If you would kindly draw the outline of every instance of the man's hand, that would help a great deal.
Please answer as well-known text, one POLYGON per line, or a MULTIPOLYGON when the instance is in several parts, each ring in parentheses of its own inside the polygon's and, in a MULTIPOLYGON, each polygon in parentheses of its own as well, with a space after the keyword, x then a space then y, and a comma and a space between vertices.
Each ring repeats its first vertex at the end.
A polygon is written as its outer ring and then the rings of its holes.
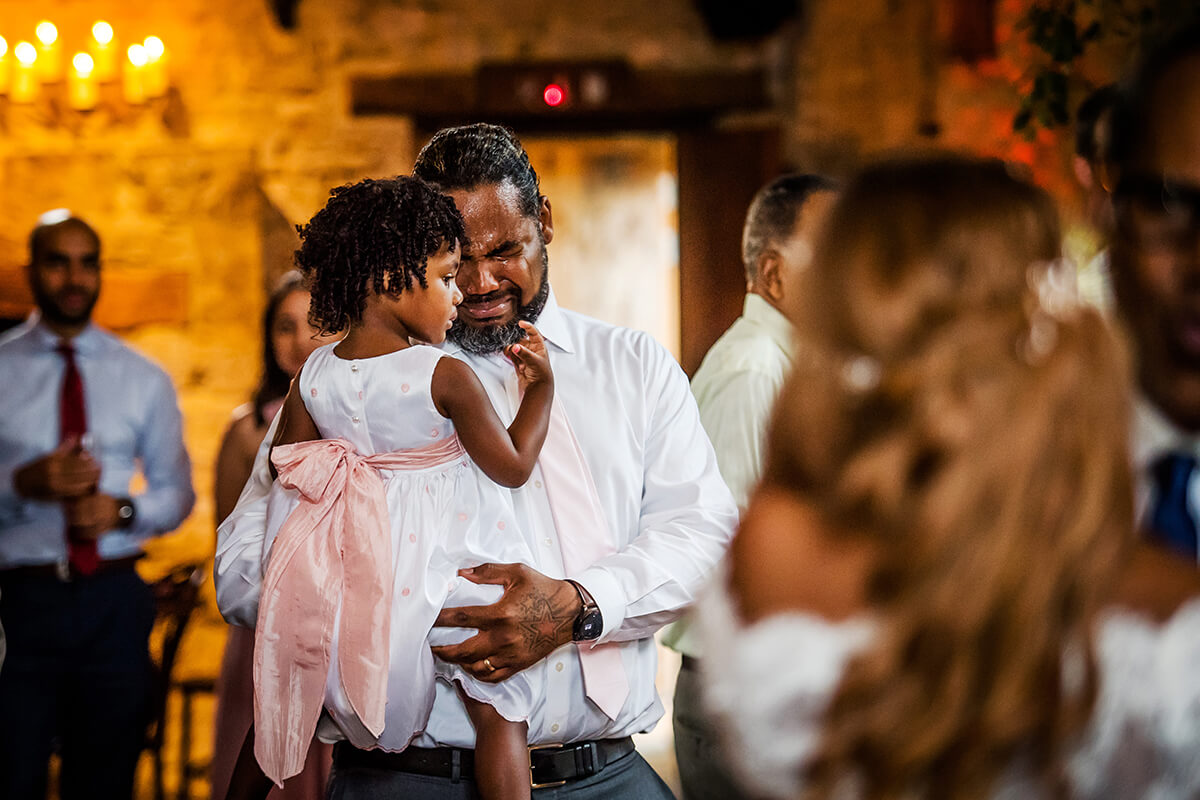
POLYGON ((492 605, 442 609, 434 626, 475 628, 480 632, 462 643, 433 648, 434 655, 446 661, 459 664, 478 679, 490 682, 501 681, 534 664, 562 645, 571 642, 574 622, 583 607, 579 594, 570 582, 550 578, 523 564, 484 564, 472 569, 460 570, 459 574, 475 583, 502 585, 505 593, 492 605))
POLYGON ((118 526, 119 518, 119 503, 116 498, 103 494, 96 493, 68 500, 63 504, 72 538, 95 539, 105 532, 118 526))
POLYGON ((82 448, 77 437, 68 437, 52 452, 19 468, 14 475, 13 484, 17 493, 29 499, 42 500, 61 500, 83 496, 94 492, 100 476, 99 464, 90 453, 82 448))

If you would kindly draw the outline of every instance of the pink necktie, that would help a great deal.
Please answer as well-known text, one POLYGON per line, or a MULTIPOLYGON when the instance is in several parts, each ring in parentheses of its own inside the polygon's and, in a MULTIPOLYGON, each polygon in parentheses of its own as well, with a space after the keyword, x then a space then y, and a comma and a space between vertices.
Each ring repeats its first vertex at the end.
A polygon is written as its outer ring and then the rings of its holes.
MULTIPOLYGON (((578 574, 602 558, 616 552, 592 476, 561 403, 556 396, 553 403, 547 437, 539 458, 552 514, 559 538, 564 567, 567 575, 578 574)), ((618 644, 612 643, 592 646, 577 644, 587 697, 611 719, 616 719, 628 694, 628 683, 618 644)))
POLYGON ((376 738, 383 731, 390 652, 389 639, 393 575, 390 522, 380 470, 425 469, 467 457, 456 435, 437 443, 420 449, 361 456, 345 440, 319 440, 277 447, 270 453, 282 486, 300 492, 300 501, 276 534, 264 577, 255 635, 254 672, 255 755, 264 773, 277 784, 301 771, 324 701, 335 624, 339 625, 338 668, 348 701, 366 729, 376 738), (340 624, 336 610, 341 599, 340 624))

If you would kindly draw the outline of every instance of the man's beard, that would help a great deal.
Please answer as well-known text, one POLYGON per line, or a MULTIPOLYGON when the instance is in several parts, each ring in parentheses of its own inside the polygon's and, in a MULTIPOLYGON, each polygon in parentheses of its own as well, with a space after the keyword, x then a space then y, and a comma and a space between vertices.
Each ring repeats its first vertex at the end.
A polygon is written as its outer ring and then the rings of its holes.
POLYGON ((32 287, 35 303, 38 307, 43 319, 53 324, 73 326, 88 322, 98 299, 98 292, 90 295, 87 302, 76 312, 72 312, 65 309, 58 296, 70 291, 87 294, 87 290, 77 289, 65 289, 53 294, 44 291, 41 286, 34 283, 32 287))
POLYGON ((457 318, 447 335, 450 340, 467 352, 477 355, 486 355, 500 352, 510 345, 521 341, 525 336, 525 332, 519 325, 520 320, 535 323, 544 309, 549 296, 548 263, 548 254, 543 243, 542 250, 542 260, 543 272, 540 284, 533 298, 526 304, 518 304, 515 318, 507 323, 473 327, 465 322, 462 314, 457 318))

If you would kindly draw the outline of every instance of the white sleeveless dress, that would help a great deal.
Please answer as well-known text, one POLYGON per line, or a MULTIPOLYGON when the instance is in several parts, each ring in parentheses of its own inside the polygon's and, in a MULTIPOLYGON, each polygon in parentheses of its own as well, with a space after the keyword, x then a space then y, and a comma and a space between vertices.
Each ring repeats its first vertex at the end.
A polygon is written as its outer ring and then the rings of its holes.
MULTIPOLYGON (((771 616, 749 626, 741 623, 720 574, 701 603, 699 617, 705 642, 704 679, 706 701, 718 721, 730 765, 742 785, 763 798, 795 798, 801 795, 803 768, 820 744, 822 719, 849 661, 871 643, 877 626, 866 616, 839 623, 801 612, 771 616)), ((1181 800, 1200 797, 1200 598, 1183 605, 1163 626, 1128 611, 1112 610, 1099 622, 1096 656, 1100 684, 1093 715, 1067 765, 1071 798, 1181 800)), ((1042 797, 1021 764, 1014 764, 999 779, 990 797, 1006 800, 1024 800, 1042 797)), ((859 798, 852 780, 846 780, 838 797, 859 798)))
MULTIPOLYGON (((429 645, 455 643, 472 635, 474 630, 431 628, 441 608, 492 603, 502 594, 499 586, 478 586, 456 575, 459 569, 485 563, 532 563, 531 546, 513 520, 507 491, 487 478, 467 456, 427 470, 381 470, 389 513, 394 574, 385 728, 377 740, 366 730, 348 701, 337 671, 338 636, 335 628, 324 708, 348 740, 357 747, 401 751, 425 726, 433 703, 435 678, 456 682, 469 696, 494 706, 507 720, 524 721, 541 692, 528 671, 496 684, 479 682, 457 667, 433 658, 429 645)), ((362 455, 416 449, 455 435, 453 424, 435 409, 430 382, 437 363, 445 354, 425 344, 368 359, 342 359, 333 352, 336 343, 320 347, 308 357, 298 383, 305 405, 323 438, 345 439, 362 455)), ((271 542, 295 504, 295 492, 282 489, 277 482, 273 488, 267 514, 267 542, 271 542)))

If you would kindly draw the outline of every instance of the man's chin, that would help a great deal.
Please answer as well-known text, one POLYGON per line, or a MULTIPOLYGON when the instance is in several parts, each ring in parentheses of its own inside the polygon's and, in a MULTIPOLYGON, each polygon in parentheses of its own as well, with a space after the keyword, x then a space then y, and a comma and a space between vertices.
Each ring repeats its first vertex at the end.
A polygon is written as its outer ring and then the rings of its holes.
POLYGON ((525 334, 515 317, 506 322, 468 323, 461 317, 455 321, 447 336, 448 339, 472 354, 485 355, 500 352, 506 347, 521 340, 525 334))

